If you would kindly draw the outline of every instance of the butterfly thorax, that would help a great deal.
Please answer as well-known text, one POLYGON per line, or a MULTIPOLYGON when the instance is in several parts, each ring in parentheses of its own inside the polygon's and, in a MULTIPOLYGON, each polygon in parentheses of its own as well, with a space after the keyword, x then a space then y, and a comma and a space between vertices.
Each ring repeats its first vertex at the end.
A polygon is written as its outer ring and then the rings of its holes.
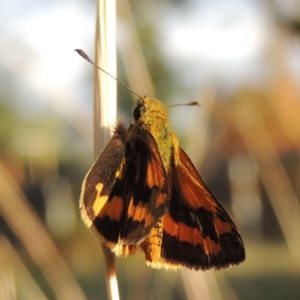
POLYGON ((161 156, 166 172, 169 168, 172 149, 172 142, 174 133, 170 128, 168 124, 168 111, 167 107, 158 100, 150 98, 143 98, 145 99, 139 100, 134 111, 134 116, 135 120, 132 124, 132 128, 128 131, 130 132, 129 137, 134 135, 138 130, 138 128, 143 127, 147 129, 155 139, 158 149, 161 155, 161 156))

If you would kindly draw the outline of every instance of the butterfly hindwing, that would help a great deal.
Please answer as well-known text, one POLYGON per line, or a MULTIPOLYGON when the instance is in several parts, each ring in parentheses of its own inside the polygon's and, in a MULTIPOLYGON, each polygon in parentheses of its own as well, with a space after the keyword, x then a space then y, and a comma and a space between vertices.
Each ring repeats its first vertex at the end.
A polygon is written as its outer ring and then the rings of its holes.
POLYGON ((101 241, 111 247, 117 242, 120 229, 120 219, 123 212, 124 203, 122 198, 118 199, 117 198, 109 199, 117 179, 120 175, 121 169, 124 164, 124 160, 126 148, 126 136, 127 130, 124 124, 120 122, 117 126, 112 137, 87 174, 82 185, 82 191, 80 199, 80 206, 82 217, 88 227, 92 227, 100 238, 101 241))
POLYGON ((159 268, 163 267, 168 269, 183 266, 197 270, 201 269, 204 270, 212 268, 218 269, 239 263, 244 260, 245 256, 243 243, 235 225, 227 213, 210 191, 183 150, 179 149, 178 159, 172 159, 172 163, 169 174, 169 183, 172 189, 169 213, 165 214, 152 230, 149 237, 141 247, 145 254, 146 260, 150 266, 159 268))

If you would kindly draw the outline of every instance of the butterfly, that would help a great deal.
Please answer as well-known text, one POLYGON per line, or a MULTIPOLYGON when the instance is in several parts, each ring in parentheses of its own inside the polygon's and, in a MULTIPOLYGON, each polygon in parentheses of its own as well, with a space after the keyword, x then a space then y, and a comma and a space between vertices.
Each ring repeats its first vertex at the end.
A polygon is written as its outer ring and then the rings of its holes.
POLYGON ((168 117, 168 108, 158 100, 145 97, 139 98, 133 111, 133 121, 128 127, 121 121, 117 123, 111 138, 87 174, 83 182, 80 200, 80 207, 82 218, 86 225, 94 230, 102 243, 108 247, 118 256, 124 256, 133 255, 138 249, 144 253, 146 262, 149 266, 156 268, 174 269, 185 267, 196 270, 219 269, 238 264, 245 259, 245 250, 243 242, 237 228, 231 218, 206 185, 186 153, 181 149, 176 135, 170 127, 168 117))

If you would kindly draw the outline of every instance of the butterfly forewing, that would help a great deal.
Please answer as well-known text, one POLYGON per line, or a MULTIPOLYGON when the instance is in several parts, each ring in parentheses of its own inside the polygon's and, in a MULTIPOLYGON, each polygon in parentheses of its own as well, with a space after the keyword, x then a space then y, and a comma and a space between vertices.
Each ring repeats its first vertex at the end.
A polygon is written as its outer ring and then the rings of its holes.
POLYGON ((149 131, 140 126, 135 133, 134 141, 127 143, 126 156, 126 168, 124 171, 124 177, 121 179, 124 186, 123 193, 128 205, 124 211, 120 236, 123 243, 130 244, 134 243, 138 244, 147 237, 152 227, 165 212, 168 204, 167 197, 167 176, 155 141, 149 131))

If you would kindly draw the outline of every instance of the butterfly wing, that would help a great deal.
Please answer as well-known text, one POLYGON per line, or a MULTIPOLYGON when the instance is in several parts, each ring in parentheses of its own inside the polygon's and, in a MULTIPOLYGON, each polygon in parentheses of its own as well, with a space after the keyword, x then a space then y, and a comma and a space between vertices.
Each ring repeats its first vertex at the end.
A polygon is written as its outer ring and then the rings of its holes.
POLYGON ((120 180, 120 186, 115 185, 116 190, 120 190, 115 194, 124 195, 126 204, 127 204, 125 213, 123 215, 120 236, 122 243, 129 244, 139 244, 148 236, 151 229, 161 216, 165 213, 168 206, 167 177, 161 157, 156 143, 153 137, 147 128, 143 126, 139 126, 134 134, 134 138, 127 144, 126 151, 126 158, 124 175, 120 180))
MULTIPOLYGON (((120 225, 119 224, 123 209, 123 199, 110 198, 110 197, 116 181, 120 175, 120 172, 124 163, 126 147, 126 136, 127 130, 124 124, 121 122, 117 125, 112 137, 91 168, 86 175, 82 185, 82 189, 80 199, 80 209, 82 218, 88 228, 92 228, 99 237, 101 242, 103 242, 111 248, 115 247, 118 237, 120 225)), ((135 249, 131 249, 131 253, 135 253, 135 249)))
POLYGON ((165 213, 167 202, 167 177, 154 139, 148 130, 142 127, 138 128, 136 132, 132 143, 127 142, 127 130, 123 124, 119 124, 114 134, 86 176, 83 184, 80 204, 82 216, 87 226, 95 229, 101 241, 113 250, 118 256, 126 256, 135 252, 137 244, 147 237, 151 228, 157 221, 159 217, 165 213))
POLYGON ((169 211, 153 228, 148 238, 141 246, 147 261, 150 266, 158 268, 163 267, 168 269, 183 266, 197 270, 204 270, 212 268, 218 269, 241 263, 245 258, 245 252, 243 242, 239 233, 235 225, 225 210, 212 194, 198 173, 190 160, 183 150, 179 148, 178 157, 173 159, 169 179, 172 191, 169 211))

